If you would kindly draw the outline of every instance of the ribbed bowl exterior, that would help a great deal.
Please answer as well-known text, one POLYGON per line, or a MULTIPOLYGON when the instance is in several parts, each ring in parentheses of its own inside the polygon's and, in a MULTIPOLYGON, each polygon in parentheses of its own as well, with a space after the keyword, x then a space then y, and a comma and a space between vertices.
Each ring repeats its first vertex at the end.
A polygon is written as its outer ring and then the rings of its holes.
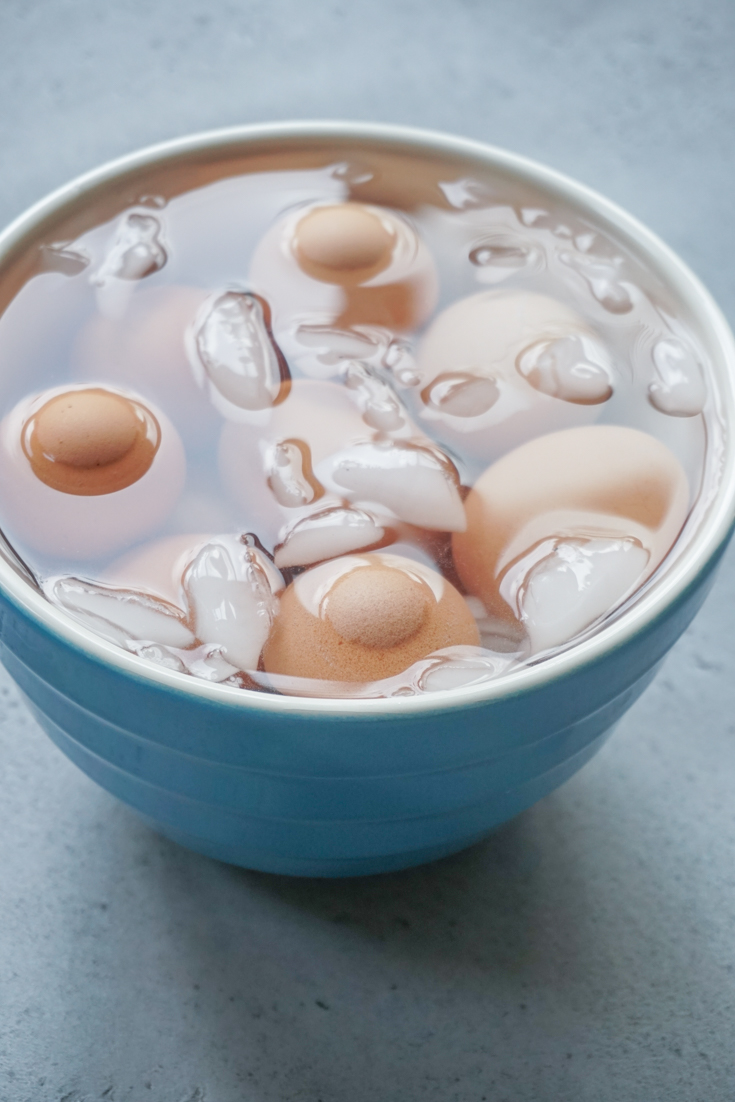
POLYGON ((202 853, 251 868, 294 875, 350 876, 407 867, 459 850, 541 798, 577 771, 601 746, 615 723, 650 682, 662 658, 695 614, 708 590, 717 555, 691 588, 643 631, 604 658, 534 689, 480 703, 398 716, 285 714, 213 700, 201 698, 109 666, 55 635, 0 593, 2 660, 31 705, 42 726, 61 750, 95 781, 136 810, 162 833, 202 853))

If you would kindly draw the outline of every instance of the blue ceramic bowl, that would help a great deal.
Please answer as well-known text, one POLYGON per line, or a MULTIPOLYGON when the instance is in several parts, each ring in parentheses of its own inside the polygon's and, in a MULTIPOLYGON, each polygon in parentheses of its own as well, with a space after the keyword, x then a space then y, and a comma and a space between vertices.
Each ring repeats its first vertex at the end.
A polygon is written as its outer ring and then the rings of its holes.
MULTIPOLYGON (((653 678, 660 662, 703 603, 735 518, 735 458, 728 438, 718 493, 686 548, 621 616, 562 654, 487 684, 417 697, 380 700, 309 699, 252 693, 201 681, 150 664, 101 640, 45 601, 7 556, 0 561, 0 645, 3 661, 48 735, 82 770, 168 836, 197 851, 247 867, 295 875, 342 876, 372 873, 415 865, 461 849, 538 800, 572 775, 598 750, 617 721, 653 678)), ((150 167, 282 145, 301 147, 324 140, 364 141, 390 148, 452 156, 499 172, 576 206, 628 243, 663 279, 696 326, 718 376, 726 425, 735 425, 735 347, 731 333, 712 299, 685 266, 643 226, 597 195, 543 167, 489 147, 436 134, 391 127, 348 124, 302 123, 241 128, 197 136, 149 149, 95 171, 49 197, 15 222, 0 238, 0 264, 19 252, 39 226, 113 184, 122 191, 150 167)))

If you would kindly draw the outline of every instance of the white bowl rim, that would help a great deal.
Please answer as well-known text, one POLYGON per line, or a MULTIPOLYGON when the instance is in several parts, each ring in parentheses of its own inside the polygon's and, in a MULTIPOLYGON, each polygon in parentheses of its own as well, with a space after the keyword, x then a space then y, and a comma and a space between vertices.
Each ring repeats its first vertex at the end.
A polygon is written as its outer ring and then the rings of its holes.
MULTIPOLYGON (((25 614, 73 647, 135 679, 248 713, 334 717, 401 717, 483 705, 536 690, 600 660, 642 632, 687 591, 727 539, 735 522, 735 447, 728 432, 718 493, 689 545, 637 600, 614 620, 570 648, 535 665, 523 667, 482 684, 412 696, 372 699, 281 696, 210 682, 158 666, 104 640, 51 604, 0 556, 0 586, 25 614)), ((726 425, 735 425, 735 339, 719 307, 697 277, 666 244, 630 214, 590 188, 542 164, 486 143, 429 130, 391 124, 328 120, 298 120, 236 126, 202 132, 154 144, 101 165, 57 189, 22 213, 0 235, 0 261, 42 222, 75 201, 84 193, 115 179, 189 153, 289 139, 306 142, 364 140, 408 151, 466 158, 506 172, 586 209, 609 225, 652 263, 692 312, 720 355, 718 378, 726 425)))

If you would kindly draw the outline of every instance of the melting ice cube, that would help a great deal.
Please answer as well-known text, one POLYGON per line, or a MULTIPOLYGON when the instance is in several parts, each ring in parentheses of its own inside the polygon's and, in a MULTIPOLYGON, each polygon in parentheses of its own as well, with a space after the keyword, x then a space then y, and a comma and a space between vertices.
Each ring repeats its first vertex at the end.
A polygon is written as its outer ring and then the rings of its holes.
POLYGON ((357 392, 361 400, 363 411, 363 419, 367 425, 381 432, 396 432, 405 426, 406 421, 404 412, 398 399, 389 385, 382 379, 374 369, 359 361, 350 361, 344 367, 343 374, 347 387, 357 392))
POLYGON ((702 412, 706 399, 706 391, 702 369, 693 352, 677 339, 669 338, 658 341, 651 352, 657 377, 649 386, 648 394, 650 403, 661 412, 672 416, 691 417, 702 412))
POLYGON ((425 666, 416 680, 417 688, 422 692, 437 692, 484 683, 497 677, 511 669, 516 663, 515 655, 492 653, 481 647, 465 646, 454 646, 435 652, 428 661, 417 665, 425 666))
POLYGON ((417 367, 411 346, 406 340, 395 338, 389 342, 382 359, 382 365, 391 372, 393 378, 399 386, 407 388, 417 386, 421 381, 421 374, 417 367))
POLYGON ((105 284, 109 279, 136 280, 141 279, 161 269, 167 261, 167 253, 160 239, 162 230, 158 219, 150 214, 129 213, 120 223, 113 243, 95 277, 95 282, 99 285, 105 284))
POLYGON ((491 376, 480 375, 469 372, 453 372, 440 374, 420 394, 425 404, 443 413, 459 417, 476 417, 488 411, 497 401, 500 396, 500 391, 496 380, 491 376))
POLYGON ((410 441, 379 440, 358 443, 334 457, 331 474, 334 482, 360 500, 377 502, 408 523, 431 530, 446 531, 465 531, 466 515, 459 491, 459 475, 452 462, 438 448, 410 441))
POLYGON ((388 332, 370 327, 358 327, 348 330, 343 330, 330 325, 302 324, 296 328, 295 339, 299 344, 314 350, 317 360, 325 365, 333 366, 350 359, 368 359, 378 356, 390 338, 388 332))
POLYGON ((301 519, 287 531, 281 545, 276 548, 274 560, 277 567, 282 568, 311 565, 329 559, 377 547, 385 541, 386 529, 380 526, 370 514, 362 510, 346 507, 334 507, 301 519))
POLYGON ((255 669, 277 610, 276 590, 283 587, 280 576, 261 552, 233 538, 222 538, 203 547, 184 574, 184 586, 197 637, 203 644, 213 644, 221 648, 223 657, 238 670, 255 669))
POLYGON ((620 258, 605 259, 582 253, 564 251, 558 255, 561 261, 579 273, 585 280, 594 298, 609 312, 615 314, 623 314, 632 311, 634 304, 628 286, 619 279, 619 270, 622 263, 620 258))
POLYGON ((544 258, 542 249, 516 234, 508 233, 495 233, 484 238, 473 246, 469 253, 469 260, 478 269, 477 277, 482 283, 498 283, 522 268, 538 269, 542 265, 544 258))
POLYGON ((284 398, 288 391, 290 376, 288 366, 270 331, 268 307, 260 297, 248 292, 228 291, 207 300, 199 314, 187 342, 190 359, 196 374, 201 375, 200 363, 215 390, 226 400, 241 409, 254 411, 268 409, 284 398))
POLYGON ((265 458, 266 477, 269 486, 279 504, 288 508, 297 508, 311 503, 323 495, 324 489, 313 474, 309 445, 300 440, 287 440, 278 442, 268 449, 265 458))
POLYGON ((174 648, 186 648, 196 640, 187 625, 184 613, 168 602, 134 591, 85 581, 72 577, 50 579, 45 588, 48 597, 98 634, 122 646, 128 646, 129 641, 144 641, 174 648))
POLYGON ((70 276, 75 276, 81 273, 90 263, 90 258, 86 250, 76 248, 68 243, 53 243, 40 246, 42 270, 58 272, 70 276))
POLYGON ((582 334, 571 334, 564 337, 536 342, 521 353, 516 360, 517 371, 538 391, 559 399, 581 405, 591 405, 606 402, 613 394, 612 375, 604 349, 594 339, 582 334))
POLYGON ((450 181, 440 181, 438 185, 450 205, 455 209, 464 210, 488 207, 495 201, 494 193, 486 183, 470 177, 465 177, 450 181))
POLYGON ((560 539, 546 541, 512 569, 501 584, 501 593, 516 613, 529 635, 533 652, 543 651, 567 642, 617 606, 643 579, 650 554, 633 538, 594 538, 580 540, 560 539))

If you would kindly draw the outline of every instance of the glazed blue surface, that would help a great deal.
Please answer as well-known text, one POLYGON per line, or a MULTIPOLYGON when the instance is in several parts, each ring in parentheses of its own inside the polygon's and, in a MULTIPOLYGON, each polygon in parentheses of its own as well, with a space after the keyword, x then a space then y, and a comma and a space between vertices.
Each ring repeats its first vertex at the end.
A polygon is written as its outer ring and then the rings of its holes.
POLYGON ((167 836, 205 854, 245 867, 294 875, 339 876, 373 873, 418 864, 463 848, 541 798, 577 771, 602 745, 613 726, 654 677, 659 662, 696 613, 709 588, 722 546, 690 588, 644 629, 616 649, 545 684, 497 699, 390 716, 365 713, 355 716, 278 713, 261 707, 251 695, 246 703, 200 697, 108 664, 59 637, 0 592, 2 661, 24 693, 44 729, 64 753, 100 785, 131 806, 167 836))

